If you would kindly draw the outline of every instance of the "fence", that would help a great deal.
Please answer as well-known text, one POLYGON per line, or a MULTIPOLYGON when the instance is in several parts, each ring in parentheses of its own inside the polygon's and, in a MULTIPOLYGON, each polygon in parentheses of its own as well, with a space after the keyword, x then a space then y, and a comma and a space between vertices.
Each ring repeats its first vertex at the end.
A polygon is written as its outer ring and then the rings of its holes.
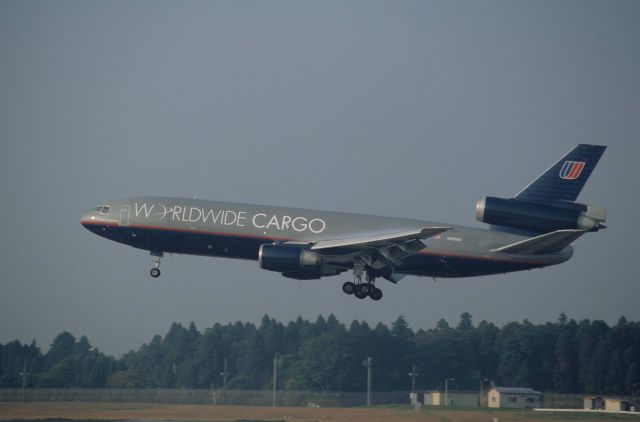
MULTIPOLYGON (((60 389, 40 389, 29 388, 25 389, 0 389, 0 402, 125 402, 148 403, 222 405, 273 406, 273 394, 271 390, 214 390, 192 389, 84 389, 80 388, 60 389)), ((351 407, 366 406, 366 393, 340 392, 286 391, 278 390, 276 396, 276 405, 281 406, 290 406, 351 407)), ((372 404, 409 404, 409 392, 372 392, 371 397, 372 404)))
POLYGON ((554 409, 579 409, 583 407, 583 395, 567 394, 543 394, 541 404, 543 408, 554 409))
MULTIPOLYGON (((84 389, 80 388, 60 389, 62 388, 50 389, 26 388, 28 389, 0 389, 0 402, 105 402, 221 405, 273 406, 273 390, 226 390, 180 389, 84 389)), ((366 392, 324 392, 302 391, 277 391, 276 395, 276 404, 280 406, 305 407, 309 406, 332 407, 357 407, 366 405, 366 392)), ((542 394, 542 408, 583 408, 582 395, 542 394)), ((409 391, 405 392, 372 392, 371 401, 373 405, 410 404, 409 391)))

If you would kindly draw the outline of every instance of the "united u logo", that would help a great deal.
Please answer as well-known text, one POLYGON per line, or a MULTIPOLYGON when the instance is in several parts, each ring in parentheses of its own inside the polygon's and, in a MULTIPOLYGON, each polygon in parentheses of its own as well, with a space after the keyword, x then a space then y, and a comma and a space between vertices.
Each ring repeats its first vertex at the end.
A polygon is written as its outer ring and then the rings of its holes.
POLYGON ((567 180, 573 180, 577 179, 580 175, 585 165, 585 162, 569 161, 565 161, 559 173, 560 178, 567 180))

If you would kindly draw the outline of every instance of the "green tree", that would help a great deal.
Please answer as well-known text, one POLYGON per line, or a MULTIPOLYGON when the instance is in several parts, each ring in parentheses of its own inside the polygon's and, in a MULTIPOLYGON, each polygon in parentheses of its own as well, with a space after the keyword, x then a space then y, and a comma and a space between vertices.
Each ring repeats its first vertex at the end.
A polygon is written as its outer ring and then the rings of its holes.
POLYGON ((497 371, 497 377, 499 384, 506 386, 528 386, 528 381, 529 371, 526 359, 526 354, 521 345, 521 340, 519 334, 521 327, 519 323, 513 322, 506 325, 501 331, 497 340, 500 359, 497 371))
POLYGON ((577 366, 575 337, 576 329, 576 325, 574 321, 566 322, 566 316, 562 312, 559 322, 559 331, 554 350, 555 360, 555 364, 553 374, 554 387, 555 391, 565 393, 571 393, 577 391, 577 366))
POLYGON ((328 332, 309 340, 302 345, 298 360, 292 366, 288 374, 290 387, 306 390, 339 391, 348 389, 350 375, 347 367, 358 361, 359 357, 352 348, 347 333, 335 332, 328 332))
POLYGON ((460 315, 460 321, 457 327, 458 330, 463 331, 470 331, 474 330, 473 324, 472 321, 472 316, 469 312, 465 312, 460 315))
POLYGON ((626 372, 622 366, 621 358, 617 350, 614 350, 611 355, 608 371, 606 379, 606 383, 605 392, 612 394, 622 394, 624 389, 625 379, 626 372))
POLYGON ((46 362, 49 366, 53 366, 58 363, 64 360, 73 354, 75 349, 76 343, 75 337, 66 331, 56 336, 51 345, 49 350, 45 356, 46 362))
POLYGON ((33 341, 29 346, 16 341, 0 345, 0 387, 16 388, 21 385, 20 373, 27 361, 28 385, 47 387, 204 388, 222 384, 221 374, 227 357, 230 388, 269 388, 271 384, 273 356, 280 353, 281 386, 286 388, 355 391, 363 391, 366 386, 366 369, 361 362, 369 356, 373 358, 373 382, 375 391, 404 390, 410 387, 408 373, 414 363, 419 367, 418 389, 441 388, 445 378, 456 378, 456 388, 475 389, 480 380, 487 378, 503 385, 528 386, 545 391, 603 394, 631 394, 640 388, 640 323, 627 321, 623 316, 611 329, 605 322, 584 320, 578 324, 562 313, 556 322, 535 325, 527 320, 507 324, 501 328, 482 320, 475 329, 471 314, 464 312, 454 330, 442 318, 433 329, 412 331, 402 314, 389 327, 379 322, 373 330, 366 322, 353 321, 347 329, 334 315, 320 316, 313 323, 299 317, 285 326, 265 314, 258 329, 254 324, 238 322, 223 325, 216 323, 201 334, 193 322, 187 327, 174 323, 164 337, 154 336, 150 342, 116 360, 91 347, 86 336, 77 339, 67 331, 58 335, 44 356, 33 341))
POLYGON ((436 329, 439 330, 446 330, 450 328, 450 327, 448 323, 445 319, 441 319, 437 322, 436 329))
POLYGON ((270 379, 270 371, 266 370, 273 358, 265 355, 263 340, 259 332, 254 328, 246 334, 246 338, 240 343, 239 354, 236 363, 236 374, 231 380, 230 384, 232 388, 251 389, 260 389, 266 386, 270 379))
POLYGON ((486 321, 480 321, 476 330, 478 337, 478 353, 479 367, 478 367, 480 379, 484 379, 495 380, 497 375, 497 370, 500 360, 500 355, 498 351, 497 340, 500 330, 493 324, 486 321))

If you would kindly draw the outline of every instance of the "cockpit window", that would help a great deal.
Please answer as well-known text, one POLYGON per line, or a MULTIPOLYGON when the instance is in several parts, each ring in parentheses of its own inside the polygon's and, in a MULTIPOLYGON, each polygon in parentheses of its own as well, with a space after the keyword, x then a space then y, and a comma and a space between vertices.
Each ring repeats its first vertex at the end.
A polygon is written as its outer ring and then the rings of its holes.
POLYGON ((110 209, 110 206, 100 206, 98 207, 97 207, 92 210, 101 214, 108 214, 110 209))

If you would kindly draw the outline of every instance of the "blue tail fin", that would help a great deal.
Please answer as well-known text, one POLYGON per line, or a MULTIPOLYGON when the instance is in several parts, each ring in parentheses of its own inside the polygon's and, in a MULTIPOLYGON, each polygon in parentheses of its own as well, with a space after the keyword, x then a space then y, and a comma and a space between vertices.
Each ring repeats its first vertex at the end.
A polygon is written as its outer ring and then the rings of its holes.
POLYGON ((605 150, 606 146, 597 145, 579 144, 545 172, 516 195, 515 199, 530 202, 549 204, 561 201, 575 201, 605 150))

